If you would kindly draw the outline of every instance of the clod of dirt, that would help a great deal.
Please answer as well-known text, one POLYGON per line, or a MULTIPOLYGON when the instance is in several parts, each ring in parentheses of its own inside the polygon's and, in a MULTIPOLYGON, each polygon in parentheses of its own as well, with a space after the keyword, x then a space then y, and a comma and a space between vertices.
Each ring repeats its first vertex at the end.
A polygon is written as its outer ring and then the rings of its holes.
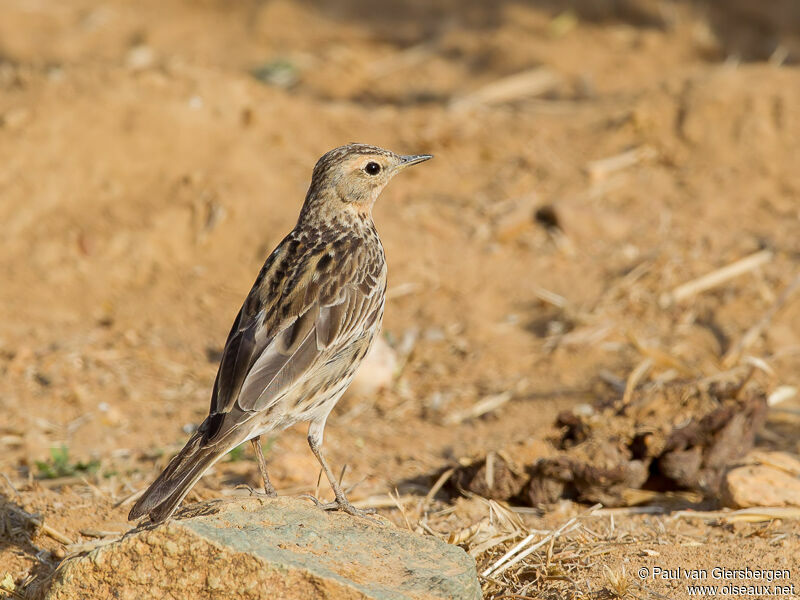
POLYGON ((767 393, 758 382, 750 379, 751 371, 728 372, 724 379, 687 380, 645 386, 635 392, 628 401, 562 412, 555 423, 560 431, 554 455, 514 465, 504 458, 493 455, 456 470, 451 480, 456 487, 488 498, 521 501, 535 505, 551 503, 563 497, 589 502, 600 502, 607 506, 629 505, 631 490, 644 489, 657 491, 692 490, 711 498, 718 498, 725 473, 753 447, 756 433, 765 421, 767 393))
POLYGON ((626 449, 618 446, 616 440, 589 440, 574 452, 551 459, 544 459, 536 463, 532 468, 531 482, 528 488, 528 498, 532 505, 554 502, 564 496, 591 502, 600 502, 607 506, 614 506, 625 504, 624 495, 625 490, 641 488, 648 478, 647 464, 639 460, 631 459, 630 454, 626 449))
POLYGON ((517 496, 522 490, 527 480, 525 472, 514 465, 504 457, 490 454, 485 459, 467 466, 454 473, 453 482, 458 488, 477 494, 485 498, 500 500, 505 500, 517 496))
POLYGON ((542 488, 552 490, 557 483, 563 486, 563 494, 590 502, 601 502, 608 506, 626 505, 625 490, 643 488, 661 491, 680 490, 698 491, 709 497, 717 497, 726 468, 752 448, 756 432, 763 425, 766 414, 766 392, 757 382, 748 382, 749 372, 732 372, 723 380, 711 381, 707 379, 648 385, 635 393, 627 404, 620 403, 588 414, 569 412, 560 415, 557 424, 563 429, 558 445, 562 455, 551 459, 542 459, 533 466, 529 498, 533 504, 555 500, 551 495, 543 495, 542 488))
POLYGON ((183 516, 192 516, 134 532, 120 539, 62 563, 45 598, 49 600, 70 600, 90 597, 146 600, 176 597, 188 598, 243 599, 270 598, 293 600, 313 598, 335 600, 376 599, 440 599, 449 598, 480 599, 474 560, 459 548, 430 537, 423 537, 383 524, 338 513, 327 513, 298 499, 284 498, 266 501, 257 499, 210 503, 183 511, 183 516))

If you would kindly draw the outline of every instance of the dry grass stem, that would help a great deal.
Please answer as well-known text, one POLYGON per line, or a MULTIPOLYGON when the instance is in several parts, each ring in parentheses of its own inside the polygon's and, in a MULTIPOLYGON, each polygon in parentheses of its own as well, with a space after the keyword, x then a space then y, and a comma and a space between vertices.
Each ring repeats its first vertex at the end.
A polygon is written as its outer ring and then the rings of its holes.
POLYGON ((614 329, 613 325, 604 324, 602 325, 582 327, 560 336, 554 336, 545 343, 545 350, 549 352, 553 350, 557 347, 576 347, 593 346, 604 340, 612 333, 614 329))
POLYGON ((99 547, 111 544, 120 539, 120 535, 116 533, 116 536, 112 536, 96 539, 90 541, 70 544, 65 546, 65 550, 68 556, 70 556, 82 553, 87 552, 99 547))
POLYGON ((625 389, 622 400, 622 405, 628 405, 633 395, 634 391, 637 386, 644 378, 653 366, 653 361, 649 358, 645 358, 633 369, 626 380, 625 389))
POLYGON ((426 510, 436 495, 450 478, 456 470, 455 467, 451 467, 443 472, 438 478, 426 495, 422 503, 422 511, 426 510))
POLYGON ((132 493, 118 501, 112 506, 115 508, 125 506, 134 502, 145 492, 145 487, 132 493))
POLYGON ((394 502, 395 507, 399 510, 402 516, 408 530, 413 531, 414 529, 411 525, 408 516, 404 507, 400 500, 400 496, 399 492, 395 489, 394 495, 390 492, 388 495, 394 502))
POLYGON ((534 293, 538 299, 553 306, 560 309, 564 309, 568 304, 567 299, 556 293, 540 287, 534 288, 534 293))
POLYGON ((475 537, 486 528, 489 522, 488 518, 485 518, 469 526, 453 532, 451 532, 447 539, 449 544, 457 545, 464 544, 475 537))
POLYGON ((664 369, 675 369, 683 375, 690 377, 696 377, 701 374, 695 369, 687 365, 677 358, 665 351, 655 346, 650 345, 646 345, 633 334, 628 333, 628 339, 640 354, 652 360, 655 366, 664 369))
POLYGON ((626 151, 614 156, 596 160, 588 163, 586 167, 586 171, 591 179, 596 181, 601 180, 618 171, 628 168, 637 164, 656 157, 657 153, 654 148, 643 146, 626 151))
POLYGON ((761 250, 735 262, 690 281, 677 287, 670 292, 663 295, 660 299, 661 307, 667 307, 685 300, 705 291, 712 289, 738 276, 754 270, 772 260, 774 254, 769 250, 761 250))
POLYGON ((18 507, 8 504, 4 506, 6 511, 13 514, 24 523, 33 530, 44 534, 56 541, 65 545, 69 545, 74 543, 71 539, 61 532, 43 522, 42 518, 38 515, 29 513, 18 507))
POLYGON ((468 553, 475 558, 495 547, 508 541, 519 537, 524 533, 525 527, 520 517, 504 504, 475 495, 468 494, 468 496, 474 498, 484 504, 488 510, 488 515, 470 526, 451 533, 447 538, 449 543, 468 546, 468 553))
POLYGON ((694 518, 706 520, 720 520, 730 522, 760 522, 769 521, 777 519, 800 519, 800 507, 757 507, 731 511, 679 511, 673 514, 672 518, 683 518, 690 519, 694 518))
POLYGON ((456 99, 451 104, 451 109, 460 110, 483 106, 489 106, 508 103, 539 96, 552 90, 560 84, 561 78, 558 74, 549 69, 543 68, 536 68, 496 80, 473 92, 456 99))
POLYGON ((81 529, 79 533, 84 536, 88 537, 97 538, 105 538, 110 537, 122 535, 123 531, 110 531, 91 529, 81 529))
POLYGON ((515 565, 539 548, 551 542, 551 540, 571 531, 578 526, 579 520, 588 516, 601 507, 601 504, 596 504, 585 512, 571 519, 536 543, 526 548, 525 547, 535 536, 531 534, 513 548, 492 565, 480 574, 484 577, 494 576, 495 578, 511 567, 515 565))
POLYGON ((393 286, 386 291, 386 300, 391 300, 410 295, 418 292, 424 287, 420 284, 415 282, 406 282, 393 286))
POLYGON ((494 486, 494 464, 495 454, 493 451, 489 451, 486 456, 485 461, 485 481, 488 489, 492 489, 494 486))
POLYGON ((76 475, 77 476, 71 476, 59 477, 51 479, 38 479, 37 484, 46 489, 53 489, 65 486, 72 486, 82 484, 84 483, 84 477, 76 475))
POLYGON ((474 559, 491 549, 497 546, 515 538, 520 534, 517 532, 511 532, 505 534, 499 535, 491 538, 485 542, 472 546, 468 552, 474 559))
POLYGON ((787 401, 795 397, 798 391, 796 387, 792 386, 779 386, 768 396, 767 404, 772 407, 787 401))
POLYGON ((356 501, 352 501, 352 505, 358 508, 373 508, 377 509, 384 508, 397 508, 403 511, 403 507, 412 504, 419 499, 419 496, 409 495, 395 495, 390 493, 385 495, 372 496, 356 501))
POLYGON ((511 392, 507 391, 501 393, 488 396, 482 399, 466 410, 455 412, 446 417, 445 424, 452 425, 456 425, 468 420, 476 418, 495 410, 509 401, 513 396, 511 392))
POLYGON ((800 287, 800 274, 790 282, 773 303, 758 322, 745 332, 743 336, 733 345, 728 350, 722 360, 722 366, 727 369, 732 368, 739 360, 743 352, 749 348, 762 334, 766 330, 777 313, 781 310, 800 287))
POLYGON ((50 526, 45 523, 41 523, 41 531, 53 539, 65 545, 70 545, 74 543, 71 539, 59 531, 50 526))

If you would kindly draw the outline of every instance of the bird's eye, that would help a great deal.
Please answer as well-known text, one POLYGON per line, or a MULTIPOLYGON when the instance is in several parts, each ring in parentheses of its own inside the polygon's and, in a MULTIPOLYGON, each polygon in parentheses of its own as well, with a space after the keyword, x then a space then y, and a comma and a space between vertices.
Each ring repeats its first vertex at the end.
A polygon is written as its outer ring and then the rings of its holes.
POLYGON ((366 173, 373 176, 378 174, 381 170, 381 166, 375 162, 368 162, 364 168, 366 173))

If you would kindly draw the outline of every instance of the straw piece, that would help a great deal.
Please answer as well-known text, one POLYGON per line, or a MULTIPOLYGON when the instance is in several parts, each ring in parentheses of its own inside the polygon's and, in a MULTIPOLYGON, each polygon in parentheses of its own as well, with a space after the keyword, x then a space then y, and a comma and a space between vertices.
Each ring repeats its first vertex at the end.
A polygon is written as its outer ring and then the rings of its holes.
POLYGON ((122 535, 123 531, 102 530, 96 529, 81 529, 79 533, 84 536, 88 537, 97 538, 104 538, 122 535))
POLYGON ((455 471, 455 467, 451 467, 442 473, 428 492, 423 501, 422 506, 424 511, 429 506, 435 496, 447 481, 448 481, 455 471))
POLYGON ((539 548, 553 541, 559 536, 570 531, 578 526, 579 520, 588 516, 601 507, 601 504, 596 504, 582 514, 572 518, 557 529, 551 532, 541 540, 537 542, 523 551, 522 550, 533 538, 537 534, 531 533, 528 536, 482 573, 482 577, 496 577, 525 558, 539 548))
POLYGON ((412 495, 395 496, 391 494, 384 495, 372 496, 357 501, 353 501, 352 505, 357 508, 399 508, 404 505, 412 503, 420 497, 412 495))
POLYGON ((686 376, 696 377, 701 374, 695 369, 687 365, 676 357, 657 347, 646 345, 642 342, 634 335, 629 332, 627 337, 634 346, 642 355, 651 359, 657 367, 674 369, 686 376))
POLYGON ((636 387, 647 374, 653 366, 653 361, 649 358, 645 358, 630 373, 626 381, 625 391, 622 399, 622 403, 625 407, 630 403, 633 393, 636 387))
POLYGON ((557 536, 563 533, 572 531, 577 525, 577 518, 574 518, 563 525, 557 530, 543 539, 529 547, 498 569, 489 573, 492 575, 497 576, 516 564, 521 561, 536 550, 553 540, 557 536))
POLYGON ((455 110, 461 110, 478 106, 489 106, 517 101, 522 99, 536 97, 555 89, 561 81, 559 75, 548 68, 535 68, 496 80, 473 92, 456 99, 451 104, 451 108, 455 110))
POLYGON ((784 289, 758 322, 745 332, 738 342, 729 348, 722 361, 722 366, 727 369, 733 367, 739 359, 744 351, 751 346, 768 327, 775 316, 786 304, 794 293, 800 288, 800 275, 797 275, 784 289))
POLYGON ((5 509, 15 514, 22 519, 36 528, 42 533, 63 544, 68 545, 73 544, 71 539, 61 532, 43 522, 39 515, 32 515, 20 508, 8 504, 5 509))
POLYGON ((531 541, 533 540, 535 536, 542 533, 538 531, 534 531, 527 536, 521 541, 507 552, 491 566, 485 570, 480 574, 484 577, 489 577, 492 571, 503 565, 513 556, 523 548, 531 541))
POLYGON ((779 386, 767 397, 767 405, 771 407, 782 403, 795 397, 798 392, 797 388, 793 386, 783 385, 784 386, 779 386))
POLYGON ((534 290, 534 295, 540 300, 561 309, 565 308, 567 306, 568 302, 566 298, 556 293, 541 287, 536 287, 534 290))
POLYGON ((655 157, 657 153, 652 147, 646 146, 641 146, 613 156, 589 162, 586 167, 586 171, 592 180, 601 180, 605 178, 609 175, 655 157))
POLYGON ((385 299, 391 300, 413 294, 424 288, 419 282, 406 282, 394 286, 386 290, 385 299))
POLYGON ((479 401, 469 408, 465 410, 452 413, 445 420, 445 424, 452 425, 456 425, 468 420, 476 418, 495 410, 506 403, 512 398, 512 394, 509 390, 501 393, 488 396, 479 401))
POLYGON ((516 531, 493 537, 488 540, 469 549, 468 554, 475 558, 494 547, 514 538, 520 534, 516 531))
POLYGON ((41 527, 41 531, 53 539, 63 544, 68 545, 73 544, 73 541, 61 532, 46 524, 42 522, 41 527))
POLYGON ((771 260, 774 256, 771 250, 761 250, 735 262, 679 286, 670 292, 662 295, 659 302, 663 309, 718 286, 731 279, 756 269, 771 260))
POLYGON ((800 519, 800 507, 758 507, 732 511, 678 511, 671 516, 674 518, 697 518, 707 520, 716 520, 752 522, 760 522, 777 519, 800 519))
POLYGON ((146 487, 136 491, 123 498, 114 504, 113 507, 116 508, 127 505, 136 501, 146 491, 146 487))

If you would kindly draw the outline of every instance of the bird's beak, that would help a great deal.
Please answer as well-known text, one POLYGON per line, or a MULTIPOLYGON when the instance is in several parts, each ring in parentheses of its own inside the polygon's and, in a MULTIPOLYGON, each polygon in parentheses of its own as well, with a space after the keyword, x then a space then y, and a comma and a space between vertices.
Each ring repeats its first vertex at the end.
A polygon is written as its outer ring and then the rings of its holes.
POLYGON ((433 155, 425 154, 421 154, 417 155, 408 155, 400 157, 401 161, 397 168, 403 169, 409 166, 423 162, 433 158, 433 155))

